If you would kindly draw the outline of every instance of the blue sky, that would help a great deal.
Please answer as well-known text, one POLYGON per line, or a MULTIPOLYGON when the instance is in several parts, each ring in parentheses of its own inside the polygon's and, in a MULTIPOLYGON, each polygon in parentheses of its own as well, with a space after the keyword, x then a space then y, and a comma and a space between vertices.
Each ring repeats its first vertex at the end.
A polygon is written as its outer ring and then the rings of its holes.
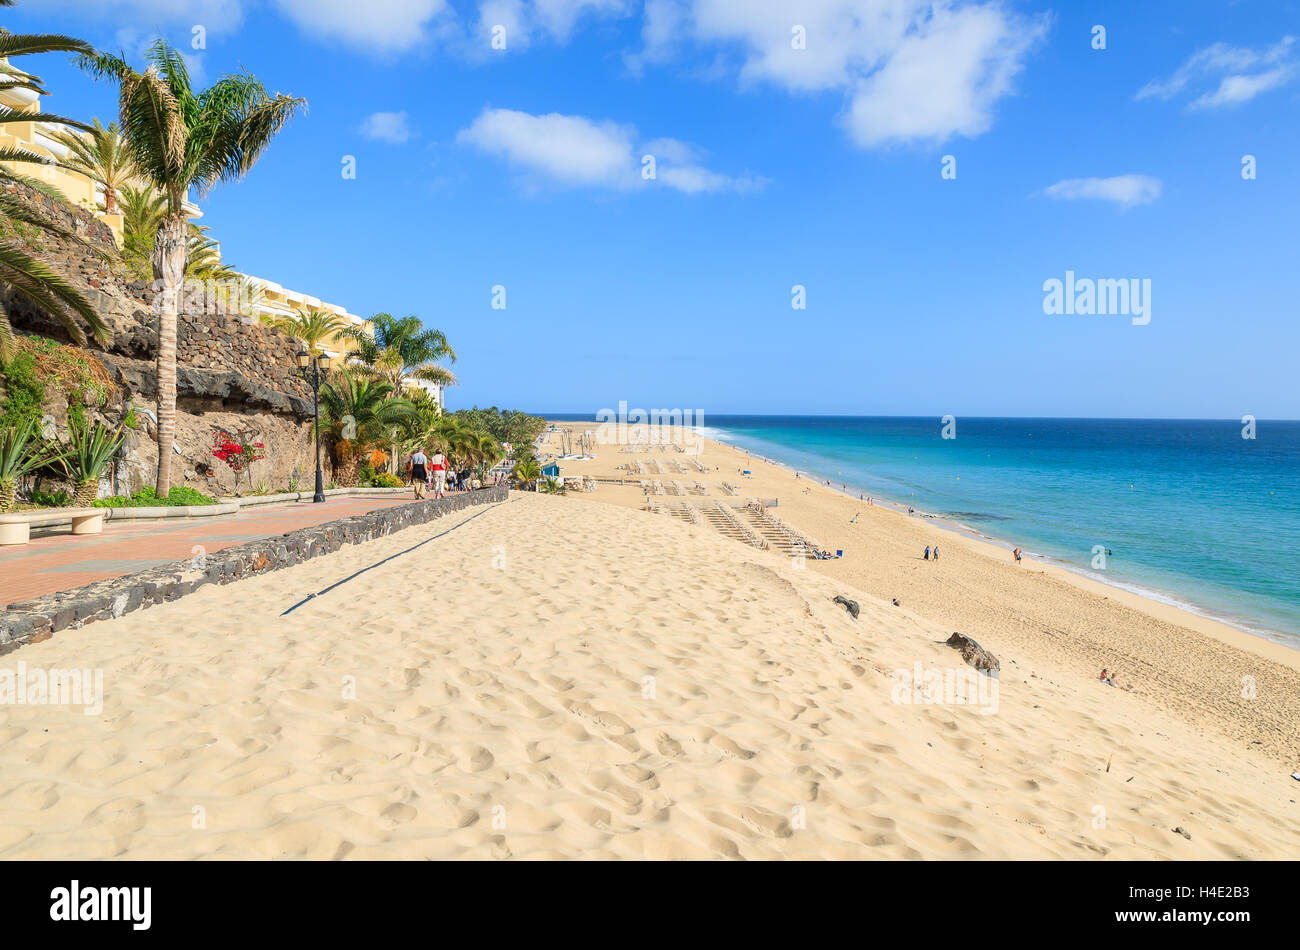
MULTIPOLYGON (((203 201, 205 217, 232 265, 360 312, 415 313, 446 332, 460 356, 449 404, 585 412, 618 405, 694 408, 709 413, 789 411, 882 414, 1300 418, 1300 263, 1300 37, 1298 2, 923 2, 919 0, 512 0, 31 0, 1 15, 10 30, 64 30, 135 58, 155 34, 190 52, 201 85, 242 65, 274 89, 308 98, 310 111, 282 134, 244 183, 218 188, 203 201), (1125 315, 1045 315, 1044 281, 1078 277, 1151 280, 1151 322, 1138 327, 1125 315), (806 310, 791 308, 793 286, 806 287, 806 310), (655 180, 642 180, 644 154, 656 156, 655 180), (491 309, 495 285, 506 288, 506 310, 491 309), (505 50, 492 49, 492 26, 504 26, 505 50), (1242 179, 1244 155, 1255 156, 1257 177, 1242 179), (345 155, 356 157, 356 179, 341 175, 345 155), (941 177, 945 155, 955 158, 956 178, 941 177), (204 26, 205 49, 193 50, 194 25, 204 26), (1105 27, 1105 49, 1094 49, 1094 26, 1105 27)), ((53 94, 45 108, 85 118, 114 116, 115 93, 52 55, 22 64, 42 74, 53 94)))

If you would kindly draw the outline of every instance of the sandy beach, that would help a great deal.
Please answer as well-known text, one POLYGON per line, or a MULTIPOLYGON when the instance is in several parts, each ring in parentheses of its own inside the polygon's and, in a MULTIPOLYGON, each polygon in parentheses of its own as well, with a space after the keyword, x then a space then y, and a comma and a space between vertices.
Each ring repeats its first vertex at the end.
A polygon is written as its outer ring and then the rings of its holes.
MULTIPOLYGON (((0 706, 0 729, 10 753, 0 783, 0 857, 55 858, 804 858, 1294 858, 1300 851, 1299 787, 1279 759, 1295 743, 1293 667, 1099 597, 1043 569, 1007 564, 944 538, 943 580, 922 573, 906 517, 869 510, 854 534, 836 532, 830 519, 847 500, 819 490, 806 497, 829 519, 800 526, 851 551, 872 544, 874 572, 853 558, 798 567, 788 558, 639 507, 603 485, 595 494, 553 497, 517 491, 496 507, 454 515, 293 567, 33 643, 3 658, 5 667, 101 669, 103 708, 89 716, 78 706, 0 706), (944 641, 957 628, 975 636, 1002 661, 996 692, 971 705, 915 689, 910 677, 974 673, 944 641), (291 603, 451 527, 450 533, 280 617, 291 603), (1093 667, 1114 666, 1131 692, 1097 683, 1093 667), (1242 701, 1237 677, 1257 676, 1258 700, 1242 701), (861 603, 856 621, 832 598, 839 594, 861 603)), ((612 451, 593 466, 622 464, 612 451)))
MULTIPOLYGON (((803 561, 807 568, 843 582, 945 628, 971 635, 994 651, 1049 660, 1078 677, 1095 681, 1105 667, 1134 695, 1203 730, 1227 738, 1242 752, 1260 752, 1276 760, 1287 773, 1300 766, 1300 719, 1294 707, 1300 695, 1300 651, 1216 621, 1097 581, 1053 564, 1027 559, 1016 565, 1009 550, 927 517, 911 516, 883 504, 871 506, 817 480, 691 432, 702 445, 700 459, 712 471, 642 475, 618 467, 657 459, 663 469, 692 458, 669 447, 649 446, 639 453, 622 453, 619 446, 602 447, 594 460, 561 462, 563 473, 626 478, 628 486, 603 483, 588 497, 641 509, 651 500, 665 510, 683 506, 744 505, 748 499, 780 500, 770 512, 832 551, 844 550, 844 559, 803 561), (647 495, 641 482, 702 481, 707 493, 702 496, 647 495), (938 544, 943 552, 940 562, 924 561, 924 547, 938 544), (735 496, 724 496, 716 486, 724 482, 736 487, 735 496)), ((684 442, 681 431, 664 429, 658 438, 669 446, 684 442)), ((593 424, 560 423, 572 432, 592 430, 593 424)), ((558 450, 560 438, 551 434, 549 445, 558 450)))

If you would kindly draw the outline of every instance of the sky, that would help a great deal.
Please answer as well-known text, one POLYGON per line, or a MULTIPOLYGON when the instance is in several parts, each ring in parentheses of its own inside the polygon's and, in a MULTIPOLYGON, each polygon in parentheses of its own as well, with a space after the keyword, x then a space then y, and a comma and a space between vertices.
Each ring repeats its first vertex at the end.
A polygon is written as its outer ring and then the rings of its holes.
MULTIPOLYGON (((777 412, 976 416, 1300 418, 1300 0, 1067 2, 851 0, 26 0, 0 17, 10 31, 66 31, 136 61, 159 34, 186 53, 200 87, 241 68, 309 103, 242 182, 218 187, 199 202, 231 265, 366 315, 413 313, 446 333, 459 357, 447 404, 593 413, 605 407, 682 408, 708 414, 777 412), (1052 280, 1064 282, 1136 280, 1145 314, 1045 313, 1052 280)), ((47 81, 45 109, 85 119, 115 117, 115 90, 53 53, 21 63, 47 81)))

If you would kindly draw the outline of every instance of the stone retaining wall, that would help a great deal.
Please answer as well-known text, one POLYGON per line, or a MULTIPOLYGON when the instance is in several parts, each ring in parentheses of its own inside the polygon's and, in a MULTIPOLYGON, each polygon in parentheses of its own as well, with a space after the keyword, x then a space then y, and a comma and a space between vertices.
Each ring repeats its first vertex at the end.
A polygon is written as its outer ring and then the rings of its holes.
POLYGON ((371 511, 364 514, 234 546, 203 557, 181 560, 140 572, 14 604, 0 612, 0 653, 6 653, 26 642, 38 642, 61 630, 121 616, 125 613, 180 598, 208 584, 226 584, 250 576, 282 569, 340 549, 344 546, 373 540, 469 507, 507 501, 508 489, 501 486, 371 511))

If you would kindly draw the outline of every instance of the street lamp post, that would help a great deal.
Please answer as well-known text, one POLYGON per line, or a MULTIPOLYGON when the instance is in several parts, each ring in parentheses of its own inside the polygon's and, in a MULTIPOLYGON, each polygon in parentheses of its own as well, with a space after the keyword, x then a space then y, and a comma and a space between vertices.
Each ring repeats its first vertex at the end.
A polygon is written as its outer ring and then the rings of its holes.
POLYGON ((325 502, 320 454, 319 433, 319 391, 322 379, 330 370, 330 357, 322 352, 313 359, 311 354, 305 347, 295 355, 300 374, 310 383, 313 389, 314 403, 315 478, 315 489, 313 503, 325 502))

